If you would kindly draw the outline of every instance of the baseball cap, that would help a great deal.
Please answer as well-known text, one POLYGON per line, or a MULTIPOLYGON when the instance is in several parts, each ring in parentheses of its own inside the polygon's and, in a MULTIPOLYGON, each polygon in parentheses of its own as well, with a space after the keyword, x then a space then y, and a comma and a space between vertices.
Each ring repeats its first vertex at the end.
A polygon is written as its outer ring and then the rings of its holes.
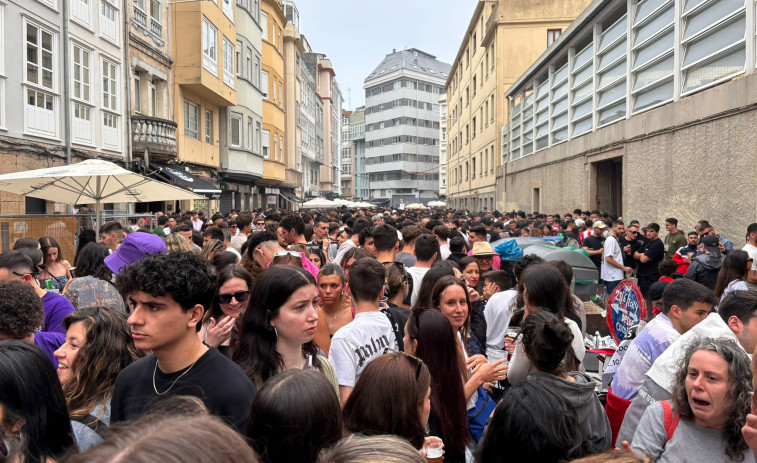
POLYGON ((593 224, 593 228, 596 228, 603 229, 607 228, 606 224, 601 220, 595 220, 593 224))
POLYGON ((708 235, 703 237, 701 243, 709 252, 720 252, 719 247, 719 240, 717 236, 708 235))
POLYGON ((658 301, 662 300, 664 290, 669 283, 665 281, 657 281, 651 285, 649 291, 648 295, 650 300, 654 302, 654 301, 658 301))
POLYGON ((117 250, 105 258, 104 262, 113 273, 117 275, 122 268, 132 263, 143 259, 151 255, 166 254, 167 250, 164 240, 159 236, 151 233, 135 232, 127 235, 117 250))

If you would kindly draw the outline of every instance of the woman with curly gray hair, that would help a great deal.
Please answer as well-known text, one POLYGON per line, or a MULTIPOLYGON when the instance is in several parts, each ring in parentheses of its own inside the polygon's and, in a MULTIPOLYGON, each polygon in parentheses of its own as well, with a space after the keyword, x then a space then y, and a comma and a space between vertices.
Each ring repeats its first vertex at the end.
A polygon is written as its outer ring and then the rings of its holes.
POLYGON ((733 340, 724 338, 717 339, 703 338, 694 341, 687 347, 682 366, 676 375, 672 393, 672 400, 653 404, 644 413, 633 439, 632 448, 639 455, 645 454, 658 463, 688 461, 755 462, 754 456, 740 433, 750 409, 751 375, 748 356, 733 340))

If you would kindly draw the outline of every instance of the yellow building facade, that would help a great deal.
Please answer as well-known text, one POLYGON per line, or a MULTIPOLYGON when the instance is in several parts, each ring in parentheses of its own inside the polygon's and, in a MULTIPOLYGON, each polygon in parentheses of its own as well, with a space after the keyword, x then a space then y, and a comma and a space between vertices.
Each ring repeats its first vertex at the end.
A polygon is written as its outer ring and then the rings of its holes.
POLYGON ((499 179, 503 178, 501 132, 509 117, 504 94, 518 78, 572 22, 591 2, 591 0, 540 1, 510 0, 480 0, 477 4, 445 85, 448 109, 447 130, 447 203, 451 207, 480 211, 502 208, 505 202, 504 187, 499 179))
POLYGON ((170 5, 172 42, 173 68, 173 113, 177 124, 176 137, 178 160, 190 169, 191 173, 201 176, 216 177, 219 164, 219 107, 236 105, 237 97, 235 87, 235 59, 236 27, 234 21, 234 2, 204 2, 175 3, 170 5))
MULTIPOLYGON (((263 177, 257 184, 264 186, 276 186, 282 184, 285 180, 285 129, 286 125, 284 96, 285 92, 284 78, 285 74, 284 53, 284 30, 286 22, 281 3, 276 0, 262 0, 261 7, 262 45, 261 84, 264 93, 263 100, 263 148, 264 166, 263 177)), ((267 196, 265 207, 278 207, 278 195, 262 192, 267 196)))

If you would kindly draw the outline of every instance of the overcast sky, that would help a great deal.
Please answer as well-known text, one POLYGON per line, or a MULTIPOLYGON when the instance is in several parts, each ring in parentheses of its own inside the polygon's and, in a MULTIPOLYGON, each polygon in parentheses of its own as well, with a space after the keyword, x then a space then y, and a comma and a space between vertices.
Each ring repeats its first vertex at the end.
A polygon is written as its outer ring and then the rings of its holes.
POLYGON ((392 49, 417 48, 435 56, 441 61, 452 64, 478 0, 295 0, 300 14, 300 32, 305 35, 314 52, 324 53, 331 59, 344 100, 343 109, 351 110, 364 104, 363 81, 392 49))

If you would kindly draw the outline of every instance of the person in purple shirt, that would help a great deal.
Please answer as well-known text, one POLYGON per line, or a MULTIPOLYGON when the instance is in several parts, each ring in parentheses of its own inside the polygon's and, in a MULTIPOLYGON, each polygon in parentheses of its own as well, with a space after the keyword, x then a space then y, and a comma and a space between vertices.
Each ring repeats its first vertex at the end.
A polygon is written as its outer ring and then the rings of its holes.
POLYGON ((53 355, 54 350, 63 343, 64 336, 58 333, 40 332, 35 332, 43 322, 44 314, 42 303, 34 290, 31 286, 19 281, 0 281, 0 292, 3 296, 0 300, 0 340, 19 340, 37 344, 50 359, 55 367, 57 367, 57 361, 53 355))
MULTIPOLYGON (((0 254, 0 281, 17 281, 27 285, 33 290, 37 297, 42 302, 43 316, 41 323, 34 328, 39 329, 35 334, 35 343, 39 345, 52 361, 53 365, 57 365, 57 361, 52 354, 65 340, 65 329, 63 325, 63 320, 67 315, 75 310, 72 304, 64 296, 41 289, 33 278, 39 271, 37 267, 29 257, 17 251, 10 250, 0 254)), ((5 299, 15 303, 8 295, 3 294, 5 299)))

